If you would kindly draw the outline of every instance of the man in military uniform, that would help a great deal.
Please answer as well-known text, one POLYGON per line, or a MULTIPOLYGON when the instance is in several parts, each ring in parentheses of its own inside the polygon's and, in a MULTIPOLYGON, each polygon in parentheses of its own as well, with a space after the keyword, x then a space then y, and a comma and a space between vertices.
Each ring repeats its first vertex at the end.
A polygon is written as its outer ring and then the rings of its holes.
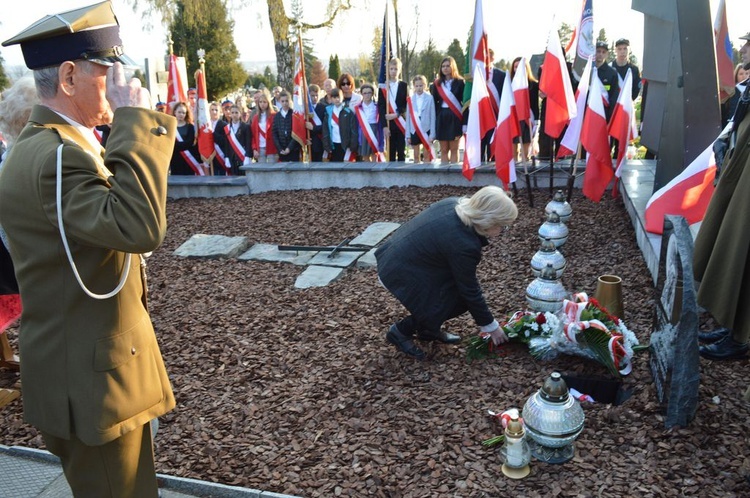
MULTIPOLYGON (((749 349, 750 333, 750 234, 745 225, 750 215, 750 114, 750 85, 748 85, 740 98, 733 120, 720 177, 695 242, 694 259, 694 273, 696 280, 700 282, 697 299, 699 304, 709 311, 724 328, 698 336, 705 344, 699 348, 702 357, 713 360, 724 360, 744 357, 749 349)), ((746 68, 750 67, 750 32, 741 38, 747 42, 739 51, 746 68)))
POLYGON ((43 18, 2 45, 20 44, 27 67, 32 68, 41 104, 33 108, 29 121, 8 156, 0 178, 0 221, 7 233, 23 305, 19 337, 25 420, 39 429, 48 449, 61 458, 64 473, 75 496, 118 497, 156 497, 158 493, 149 421, 173 409, 175 401, 147 309, 144 253, 155 250, 165 238, 167 173, 175 138, 176 120, 171 116, 151 110, 149 93, 135 81, 126 84, 122 63, 129 63, 122 51, 117 20, 109 1, 43 18), (106 152, 98 143, 91 128, 112 122, 106 152))

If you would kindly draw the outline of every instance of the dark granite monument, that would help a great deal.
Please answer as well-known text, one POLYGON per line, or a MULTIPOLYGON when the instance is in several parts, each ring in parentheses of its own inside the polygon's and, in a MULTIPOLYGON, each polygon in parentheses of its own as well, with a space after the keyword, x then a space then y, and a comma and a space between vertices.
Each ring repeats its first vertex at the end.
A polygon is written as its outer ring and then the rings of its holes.
POLYGON ((655 296, 656 306, 650 346, 650 365, 659 401, 666 405, 665 427, 686 426, 694 418, 698 402, 698 390, 700 382, 699 357, 697 338, 698 330, 698 311, 692 271, 693 249, 693 240, 686 220, 682 216, 665 216, 658 276, 655 296))

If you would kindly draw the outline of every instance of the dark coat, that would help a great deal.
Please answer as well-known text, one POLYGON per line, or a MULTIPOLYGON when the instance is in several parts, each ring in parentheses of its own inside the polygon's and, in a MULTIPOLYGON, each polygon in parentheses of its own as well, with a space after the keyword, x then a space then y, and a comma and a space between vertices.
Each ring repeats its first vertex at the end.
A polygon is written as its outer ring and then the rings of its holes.
POLYGON ((732 329, 736 337, 750 338, 750 259, 750 232, 747 228, 747 221, 750 217, 750 134, 750 111, 738 125, 736 145, 733 151, 727 154, 723 164, 721 175, 695 241, 694 256, 694 277, 700 284, 697 299, 699 304, 708 310, 722 326, 732 329))
POLYGON ((291 154, 300 149, 299 143, 292 137, 293 125, 293 112, 290 108, 285 118, 280 111, 275 114, 272 127, 272 138, 276 147, 279 152, 288 148, 291 154))
POLYGON ((25 420, 44 432, 67 440, 74 434, 87 445, 100 445, 114 440, 173 409, 175 401, 146 305, 146 282, 138 254, 157 249, 166 235, 167 172, 175 135, 176 119, 163 113, 130 107, 116 109, 106 151, 94 146, 76 128, 45 106, 34 106, 28 123, 15 143, 0 176, 0 222, 7 233, 23 304, 19 337, 25 420), (130 271, 121 292, 107 300, 90 299, 80 287, 65 254, 57 224, 56 195, 56 153, 62 143, 62 187, 64 227, 72 256, 83 282, 94 293, 108 293, 118 285, 126 262, 130 260, 130 271))
MULTIPOLYGON (((396 112, 402 117, 406 118, 406 100, 408 96, 408 86, 406 82, 398 81, 395 99, 396 105, 396 112)), ((380 119, 380 123, 382 123, 384 128, 390 123, 386 121, 385 116, 387 108, 387 99, 385 96, 382 88, 378 88, 378 98, 377 102, 380 119)), ((393 127, 398 128, 393 122, 394 126, 390 128, 393 132, 393 127)), ((389 81, 384 84, 388 85, 389 81)))
POLYGON ((600 80, 608 94, 608 105, 605 105, 605 114, 608 123, 610 120, 619 96, 619 78, 617 72, 609 65, 604 63, 596 70, 600 80))
MULTIPOLYGON (((355 153, 358 151, 359 137, 359 129, 357 119, 352 108, 342 106, 339 116, 339 124, 341 140, 341 146, 344 150, 349 149, 355 153)), ((334 104, 326 106, 326 116, 323 125, 323 135, 322 139, 324 148, 329 153, 333 151, 333 143, 331 139, 331 129, 333 118, 333 114, 334 104)))
POLYGON ((619 77, 618 84, 621 84, 624 80, 627 74, 627 70, 631 69, 632 79, 631 96, 634 101, 637 98, 641 90, 641 76, 638 67, 630 63, 627 63, 622 66, 617 65, 616 61, 612 61, 610 65, 615 69, 619 77))
MULTIPOLYGON (((219 120, 214 131, 214 140, 228 160, 233 175, 239 175, 239 168, 245 161, 235 151, 231 144, 227 131, 232 132, 231 123, 225 123, 219 120)), ((252 159, 252 133, 248 124, 240 122, 234 134, 238 141, 245 150, 245 157, 252 159)))
POLYGON ((452 307, 458 297, 464 301, 478 326, 484 326, 493 322, 493 316, 486 303, 475 272, 482 256, 482 247, 488 243, 486 238, 478 235, 474 229, 465 225, 454 210, 459 199, 449 198, 435 203, 400 227, 376 252, 378 275, 385 286, 409 311, 420 322, 429 321, 430 316, 445 316, 445 306, 452 307))
POLYGON ((194 144, 195 140, 195 129, 193 124, 187 124, 178 128, 176 132, 180 134, 182 141, 175 139, 173 152, 170 162, 170 173, 173 175, 195 175, 196 173, 182 155, 181 152, 184 151, 190 152, 200 163, 200 157, 194 144))

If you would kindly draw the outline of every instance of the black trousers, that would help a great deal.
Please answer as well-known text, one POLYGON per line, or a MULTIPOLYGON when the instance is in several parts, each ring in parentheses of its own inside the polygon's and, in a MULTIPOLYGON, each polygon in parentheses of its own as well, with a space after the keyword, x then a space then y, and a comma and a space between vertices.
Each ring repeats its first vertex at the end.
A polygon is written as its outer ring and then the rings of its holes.
POLYGON ((404 134, 395 122, 395 120, 389 122, 390 137, 389 152, 388 161, 398 161, 402 162, 405 161, 405 138, 404 134))
POLYGON ((468 311, 468 307, 463 299, 457 293, 447 296, 442 305, 439 312, 426 316, 419 314, 412 314, 395 323, 401 333, 408 336, 413 336, 415 332, 421 335, 434 336, 439 335, 442 326, 445 321, 461 315, 468 311))

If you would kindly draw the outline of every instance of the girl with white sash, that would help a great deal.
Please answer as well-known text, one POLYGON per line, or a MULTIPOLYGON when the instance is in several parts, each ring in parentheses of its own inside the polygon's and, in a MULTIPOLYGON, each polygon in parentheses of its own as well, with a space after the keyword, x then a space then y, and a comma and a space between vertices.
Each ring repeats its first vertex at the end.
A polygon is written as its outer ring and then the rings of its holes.
POLYGON ((465 83, 458 70, 455 60, 448 55, 441 62, 439 77, 431 84, 430 91, 434 100, 436 111, 435 138, 440 142, 441 164, 458 163, 458 150, 459 140, 463 133, 463 124, 462 101, 465 83))
POLYGON ((436 115, 434 101, 431 95, 425 91, 427 84, 426 76, 416 75, 412 81, 414 92, 407 100, 406 140, 413 148, 415 163, 421 163, 421 157, 420 150, 423 145, 425 149, 424 159, 428 162, 435 160, 432 144, 434 137, 436 115))
POLYGON ((354 108, 359 125, 359 160, 363 162, 385 162, 385 157, 382 151, 383 147, 383 137, 377 105, 373 99, 374 93, 374 87, 370 84, 363 84, 360 89, 360 94, 363 100, 357 105, 354 108))
POLYGON ((389 151, 388 161, 405 161, 406 111, 406 102, 408 95, 408 84, 400 79, 402 68, 402 63, 400 59, 394 57, 388 61, 387 70, 388 81, 379 85, 378 105, 380 112, 384 135, 389 141, 388 147, 389 151))
POLYGON ((257 99, 257 111, 253 117, 251 125, 252 135, 252 146, 253 156, 258 163, 276 163, 278 160, 277 150, 271 134, 272 125, 276 114, 271 105, 271 96, 267 89, 262 89, 257 99))

